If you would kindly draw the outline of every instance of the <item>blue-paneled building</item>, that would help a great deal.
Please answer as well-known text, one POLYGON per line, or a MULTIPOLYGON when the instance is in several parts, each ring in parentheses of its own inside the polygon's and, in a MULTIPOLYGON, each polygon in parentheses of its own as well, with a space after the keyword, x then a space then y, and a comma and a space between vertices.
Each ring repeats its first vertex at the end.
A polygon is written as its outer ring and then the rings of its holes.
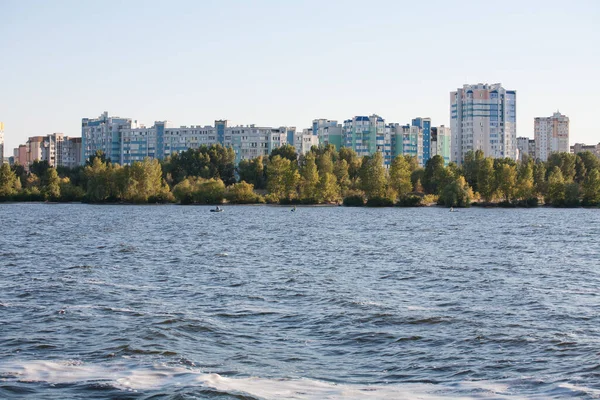
POLYGON ((431 118, 426 118, 418 117, 413 119, 410 126, 415 126, 422 130, 422 162, 424 166, 431 157, 431 118))

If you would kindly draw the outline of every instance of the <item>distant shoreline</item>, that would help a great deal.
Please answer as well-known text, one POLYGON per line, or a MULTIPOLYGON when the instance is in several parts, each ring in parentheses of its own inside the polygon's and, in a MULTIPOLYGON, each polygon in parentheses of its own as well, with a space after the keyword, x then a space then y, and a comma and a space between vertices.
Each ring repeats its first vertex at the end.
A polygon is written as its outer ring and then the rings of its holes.
MULTIPOLYGON (((285 208, 366 208, 370 209, 395 208, 403 209, 414 208, 435 208, 450 209, 450 207, 436 204, 409 206, 400 206, 396 205, 390 206, 351 206, 331 204, 276 204, 254 203, 244 204, 230 203, 208 204, 191 204, 169 203, 138 203, 116 202, 97 203, 79 202, 20 201, 8 201, 4 202, 0 202, 0 207, 3 205, 26 204, 39 204, 58 205, 62 204, 69 205, 75 204, 95 206, 172 206, 195 207, 236 207, 245 206, 262 207, 285 208)), ((499 203, 473 203, 468 207, 453 207, 456 209, 477 208, 482 209, 537 209, 541 208, 548 209, 600 209, 598 206, 590 206, 558 207, 547 204, 528 206, 510 205, 499 203)))

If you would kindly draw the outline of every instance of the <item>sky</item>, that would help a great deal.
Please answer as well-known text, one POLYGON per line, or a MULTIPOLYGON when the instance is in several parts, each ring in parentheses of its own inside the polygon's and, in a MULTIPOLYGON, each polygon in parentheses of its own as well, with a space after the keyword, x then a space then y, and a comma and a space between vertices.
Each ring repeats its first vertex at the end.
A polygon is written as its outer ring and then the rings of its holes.
POLYGON ((107 110, 111 116, 128 117, 150 126, 157 120, 170 120, 176 125, 212 125, 216 119, 227 119, 235 124, 308 128, 315 117, 342 120, 358 115, 378 114, 389 122, 408 123, 417 116, 432 118, 432 125, 449 125, 450 92, 468 83, 502 83, 505 88, 517 91, 517 135, 533 137, 533 117, 550 116, 556 109, 570 117, 571 142, 600 143, 600 130, 596 124, 600 110, 600 0, 445 1, 355 0, 265 0, 75 1, 0 0, 0 120, 5 123, 5 156, 30 136, 61 132, 70 136, 81 136, 81 117, 95 118, 107 110))

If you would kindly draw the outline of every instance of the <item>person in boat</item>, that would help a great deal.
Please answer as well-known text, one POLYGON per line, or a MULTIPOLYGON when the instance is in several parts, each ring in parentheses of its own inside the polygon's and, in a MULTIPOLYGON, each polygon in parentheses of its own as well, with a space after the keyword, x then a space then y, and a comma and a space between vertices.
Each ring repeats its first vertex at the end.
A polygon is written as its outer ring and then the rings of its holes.
POLYGON ((452 206, 450 209, 450 212, 454 212, 454 208, 452 206))
POLYGON ((292 209, 293 213, 294 212, 296 211, 296 207, 295 205, 292 209))
POLYGON ((221 208, 218 206, 217 205, 215 210, 217 211, 221 211, 221 208))

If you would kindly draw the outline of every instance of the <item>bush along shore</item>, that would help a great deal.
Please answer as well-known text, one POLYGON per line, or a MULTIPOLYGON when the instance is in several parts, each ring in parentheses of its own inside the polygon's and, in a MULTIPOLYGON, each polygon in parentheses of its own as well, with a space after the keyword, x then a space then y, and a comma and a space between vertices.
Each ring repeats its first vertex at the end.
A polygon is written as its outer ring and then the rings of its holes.
POLYGON ((346 206, 388 207, 393 206, 410 207, 436 205, 451 207, 487 206, 502 207, 535 207, 541 205, 560 207, 598 207, 600 203, 600 160, 589 152, 576 154, 562 153, 552 154, 547 162, 541 162, 526 158, 518 163, 513 160, 485 158, 481 151, 467 153, 462 167, 452 163, 446 166, 441 156, 433 156, 422 169, 415 157, 397 156, 388 168, 384 167, 381 153, 359 158, 352 149, 342 148, 338 151, 332 146, 313 147, 306 155, 298 156, 293 146, 286 145, 276 149, 269 155, 241 161, 236 168, 233 149, 217 145, 188 150, 161 161, 146 159, 125 167, 114 163, 100 152, 88 159, 85 166, 74 168, 52 168, 45 162, 35 161, 27 171, 23 166, 3 164, 0 168, 0 201, 30 201, 151 204, 158 203, 200 204, 342 204, 346 206))

